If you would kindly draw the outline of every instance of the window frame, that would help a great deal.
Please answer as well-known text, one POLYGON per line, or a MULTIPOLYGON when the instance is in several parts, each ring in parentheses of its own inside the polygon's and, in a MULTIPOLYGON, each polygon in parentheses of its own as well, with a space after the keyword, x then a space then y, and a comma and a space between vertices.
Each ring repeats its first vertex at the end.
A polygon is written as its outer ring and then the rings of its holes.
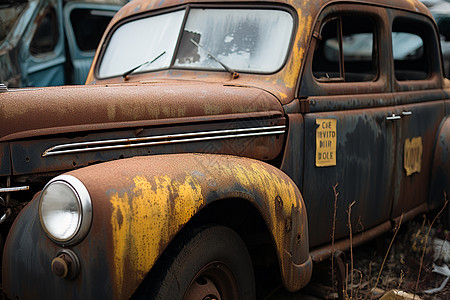
POLYGON ((391 47, 391 59, 393 83, 393 91, 396 92, 435 89, 441 87, 444 77, 441 57, 442 57, 439 41, 439 37, 437 34, 437 28, 433 20, 424 15, 400 11, 395 11, 391 18, 389 40, 391 47), (394 23, 398 19, 405 19, 409 22, 413 21, 422 24, 421 29, 426 30, 426 34, 420 35, 411 30, 412 33, 421 37, 424 44, 424 55, 428 56, 429 67, 429 76, 425 79, 420 79, 398 80, 395 74, 395 67, 393 54, 392 35, 394 23))
MULTIPOLYGON (((184 28, 190 9, 198 8, 213 9, 257 9, 278 10, 287 12, 292 16, 293 24, 291 35, 285 56, 279 68, 270 72, 261 72, 253 71, 249 72, 239 71, 239 73, 251 75, 272 75, 281 71, 285 66, 292 52, 292 47, 298 28, 298 16, 296 11, 291 6, 285 5, 261 4, 257 4, 253 5, 249 4, 244 4, 231 3, 227 4, 185 4, 173 7, 148 11, 144 13, 130 16, 114 24, 107 34, 104 41, 101 45, 99 54, 94 69, 94 77, 99 80, 105 80, 120 77, 120 75, 105 77, 101 77, 99 73, 99 69, 107 47, 115 30, 126 23, 145 18, 181 10, 185 10, 185 14, 181 28, 184 28)), ((149 74, 163 71, 163 72, 172 70, 197 72, 200 71, 218 73, 228 72, 226 70, 205 68, 197 68, 193 69, 176 67, 174 63, 180 46, 182 31, 180 30, 175 49, 173 58, 168 68, 156 69, 150 71, 140 72, 136 72, 136 75, 141 74, 149 74)))
MULTIPOLYGON (((338 50, 337 60, 339 73, 338 77, 323 78, 316 76, 315 66, 316 52, 313 55, 313 61, 312 70, 314 77, 317 81, 326 83, 333 82, 369 82, 376 81, 379 74, 379 60, 377 51, 378 47, 376 24, 372 24, 373 31, 368 32, 372 37, 372 43, 371 58, 368 62, 373 65, 374 68, 369 71, 374 72, 373 78, 366 80, 347 80, 347 74, 355 73, 356 74, 364 74, 364 72, 355 72, 354 70, 347 72, 347 67, 355 62, 351 60, 346 60, 346 52, 344 42, 345 38, 349 36, 344 31, 344 23, 348 22, 349 19, 353 17, 362 17, 359 15, 355 15, 341 14, 338 16, 326 19, 321 28, 321 36, 325 27, 332 22, 337 21, 337 27, 330 27, 337 30, 336 31, 338 46, 337 52, 338 50)), ((331 62, 331 60, 326 57, 326 53, 322 53, 323 57, 331 62)), ((327 43, 321 40, 320 43, 326 44, 327 43)), ((371 19, 369 23, 374 23, 371 19)), ((349 34, 359 34, 359 32, 349 34)), ((334 39, 332 37, 326 41, 334 39)), ((364 63, 362 59, 360 63, 364 63)), ((363 34, 366 32, 360 32, 363 34)))
POLYGON ((38 59, 48 55, 55 52, 55 51, 58 46, 60 38, 61 40, 61 35, 59 23, 58 16, 57 8, 51 5, 44 9, 46 10, 39 19, 37 23, 36 29, 34 31, 29 43, 29 52, 30 56, 38 59), (32 50, 33 44, 41 27, 42 23, 49 15, 51 19, 50 21, 52 23, 50 24, 52 32, 50 32, 52 43, 50 50, 43 51, 35 52, 32 50))
POLYGON ((330 3, 322 9, 315 22, 309 44, 307 57, 299 78, 300 80, 297 94, 299 98, 303 98, 312 96, 370 94, 387 92, 391 90, 390 75, 390 64, 389 60, 390 50, 382 46, 384 40, 389 38, 390 31, 387 23, 388 16, 385 8, 375 5, 338 3, 330 3), (373 47, 377 49, 376 57, 378 66, 377 70, 377 74, 372 81, 352 82, 336 81, 320 81, 314 76, 312 68, 313 66, 314 53, 320 38, 320 33, 326 21, 336 17, 346 15, 355 16, 370 17, 373 22, 375 38, 373 47))

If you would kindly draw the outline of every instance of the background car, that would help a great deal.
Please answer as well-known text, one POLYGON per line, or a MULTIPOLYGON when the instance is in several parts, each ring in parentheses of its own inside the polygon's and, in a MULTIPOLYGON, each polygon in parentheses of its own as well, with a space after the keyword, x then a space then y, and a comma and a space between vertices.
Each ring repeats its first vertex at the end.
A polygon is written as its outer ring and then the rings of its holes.
POLYGON ((96 49, 104 30, 115 13, 127 0, 97 0, 79 1, 47 0, 21 0, 17 1, 0 0, 0 82, 9 87, 21 87, 72 84, 83 84, 85 80, 96 49))

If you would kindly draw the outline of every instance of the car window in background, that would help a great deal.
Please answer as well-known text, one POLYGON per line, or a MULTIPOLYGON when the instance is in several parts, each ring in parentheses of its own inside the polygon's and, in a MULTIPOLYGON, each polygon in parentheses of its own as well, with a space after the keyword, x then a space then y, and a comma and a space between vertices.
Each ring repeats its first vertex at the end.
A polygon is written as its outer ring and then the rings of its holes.
POLYGON ((107 26, 114 15, 115 11, 79 9, 75 9, 70 13, 70 18, 74 32, 75 37, 80 50, 85 51, 95 51, 102 36, 107 26))
POLYGON ((8 34, 13 28, 15 23, 27 5, 27 1, 1 1, 0 4, 0 44, 2 44, 8 34))
POLYGON ((58 42, 59 38, 59 34, 57 17, 55 9, 53 7, 49 7, 43 17, 40 19, 30 45, 30 53, 34 56, 45 54, 54 50, 58 42))

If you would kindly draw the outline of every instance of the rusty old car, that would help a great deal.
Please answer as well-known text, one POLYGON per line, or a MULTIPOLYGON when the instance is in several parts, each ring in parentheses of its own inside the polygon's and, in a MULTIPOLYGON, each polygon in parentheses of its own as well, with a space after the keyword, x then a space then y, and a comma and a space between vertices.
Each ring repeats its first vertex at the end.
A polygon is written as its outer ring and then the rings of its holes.
POLYGON ((287 291, 300 291, 310 280, 314 263, 330 258, 334 251, 347 249, 368 241, 421 213, 441 210, 450 186, 450 120, 450 81, 444 77, 438 31, 431 14, 420 1, 361 0, 284 0, 256 1, 134 0, 120 9, 107 27, 93 61, 85 85, 23 89, 3 89, 0 98, 0 172, 3 249, 2 268, 2 289, 9 299, 126 299, 131 297, 153 299, 261 299, 282 283, 287 291), (347 215, 348 206, 353 204, 349 227, 347 215), (336 205, 334 187, 340 195, 336 205))

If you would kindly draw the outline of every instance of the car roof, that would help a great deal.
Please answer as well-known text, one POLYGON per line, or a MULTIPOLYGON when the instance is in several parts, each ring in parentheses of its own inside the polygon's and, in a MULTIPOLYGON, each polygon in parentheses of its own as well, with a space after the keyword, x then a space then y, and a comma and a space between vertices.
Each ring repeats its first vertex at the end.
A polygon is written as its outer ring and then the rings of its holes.
MULTIPOLYGON (((394 8, 423 14, 431 16, 430 12, 422 2, 418 0, 398 0, 394 1, 390 0, 261 0, 257 1, 245 1, 247 3, 271 4, 276 3, 287 5, 292 7, 297 10, 301 10, 303 15, 305 15, 304 9, 308 11, 310 17, 315 18, 321 11, 325 7, 333 3, 368 4, 366 5, 380 6, 394 8)), ((224 4, 243 3, 244 1, 240 0, 223 1, 213 0, 134 0, 125 5, 119 12, 113 22, 126 17, 153 10, 178 6, 191 3, 194 4, 224 4)))

